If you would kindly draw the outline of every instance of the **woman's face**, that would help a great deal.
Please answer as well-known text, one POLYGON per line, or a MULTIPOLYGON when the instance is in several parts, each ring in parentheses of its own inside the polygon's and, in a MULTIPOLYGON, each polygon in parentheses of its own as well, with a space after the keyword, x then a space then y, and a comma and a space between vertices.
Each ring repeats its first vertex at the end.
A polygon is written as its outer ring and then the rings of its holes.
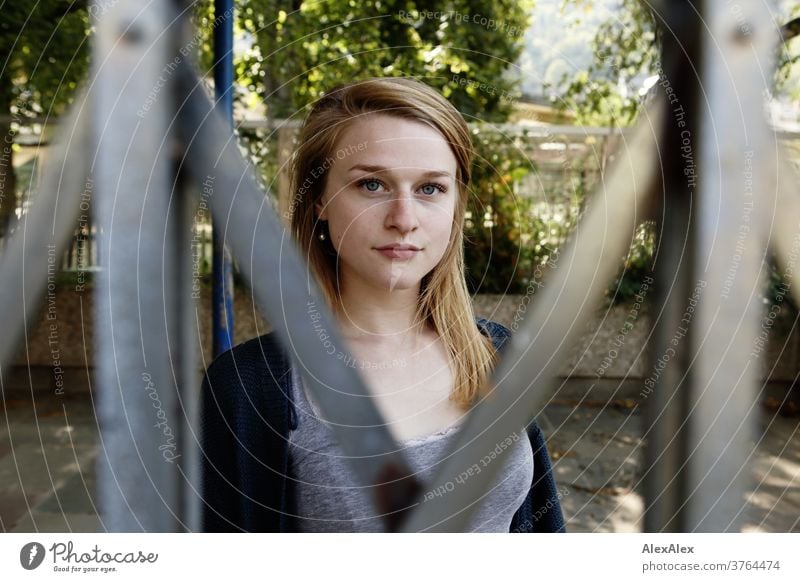
POLYGON ((354 121, 342 134, 330 159, 334 160, 328 171, 326 186, 322 199, 316 206, 317 217, 327 221, 332 244, 338 253, 339 273, 345 283, 356 278, 362 283, 382 290, 417 289, 421 279, 438 264, 448 247, 458 192, 456 181, 457 162, 445 138, 435 129, 421 122, 373 113, 354 121), (407 245, 395 250, 391 250, 392 245, 407 245))

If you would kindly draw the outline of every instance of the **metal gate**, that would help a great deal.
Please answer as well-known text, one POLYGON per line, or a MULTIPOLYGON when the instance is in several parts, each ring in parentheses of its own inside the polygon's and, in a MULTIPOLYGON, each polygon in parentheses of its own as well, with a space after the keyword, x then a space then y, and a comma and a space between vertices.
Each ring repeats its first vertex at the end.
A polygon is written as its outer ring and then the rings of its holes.
MULTIPOLYGON (((3 313, 4 329, 21 332, 33 318, 46 288, 49 250, 64 251, 75 227, 87 176, 93 176, 92 204, 100 226, 103 264, 96 305, 100 442, 98 481, 100 512, 109 531, 198 531, 200 526, 198 341, 193 317, 190 233, 201 184, 213 183, 213 193, 204 199, 279 340, 301 359, 304 380, 330 422, 358 480, 368 487, 379 512, 412 505, 421 488, 406 488, 411 471, 369 397, 356 371, 327 355, 311 326, 303 325, 308 302, 314 301, 333 342, 345 345, 296 248, 238 150, 235 133, 218 112, 190 62, 192 37, 186 3, 98 0, 92 81, 76 99, 41 182, 41 194, 3 255, 0 270, 0 304, 21 306, 3 313), (181 455, 179 463, 164 463, 153 423, 153 393, 173 426, 181 455), (374 425, 365 439, 361 426, 374 425)), ((736 13, 722 0, 703 2, 701 9, 688 2, 655 2, 654 9, 664 35, 659 93, 622 140, 618 153, 539 298, 515 334, 490 380, 499 390, 472 409, 452 453, 427 488, 432 491, 457 478, 461 469, 492 450, 514 427, 528 425, 555 391, 554 377, 616 271, 639 222, 656 217, 660 226, 656 281, 658 296, 655 352, 672 358, 646 403, 650 438, 647 449, 645 530, 650 531, 737 531, 751 455, 757 397, 754 352, 760 314, 756 300, 768 248, 777 255, 795 298, 800 296, 791 281, 800 250, 800 204, 791 189, 793 177, 762 114, 762 95, 769 85, 779 33, 760 3, 742 0, 736 13), (693 298, 692 316, 687 319, 686 298, 693 298)), ((413 510, 398 527, 408 531, 464 530, 476 504, 504 463, 491 463, 448 495, 425 502, 425 512, 413 510)), ((0 364, 11 360, 19 333, 0 334, 0 364)))

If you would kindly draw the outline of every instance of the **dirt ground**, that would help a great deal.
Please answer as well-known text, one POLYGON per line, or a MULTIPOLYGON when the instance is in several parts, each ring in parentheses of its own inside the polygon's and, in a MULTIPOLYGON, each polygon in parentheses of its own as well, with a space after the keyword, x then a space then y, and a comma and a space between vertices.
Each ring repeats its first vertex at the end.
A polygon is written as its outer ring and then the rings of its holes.
MULTIPOLYGON (((82 393, 71 398, 67 396, 37 397, 35 407, 30 396, 5 399, 4 413, 0 417, 0 532, 104 532, 105 528, 97 513, 94 463, 100 450, 97 443, 97 425, 90 393, 82 393)), ((642 414, 624 398, 599 400, 562 398, 550 404, 537 419, 547 437, 567 526, 568 532, 642 532, 645 501, 642 493, 643 451, 646 445, 642 414)), ((761 432, 752 469, 750 491, 743 503, 743 531, 800 532, 800 419, 795 415, 781 415, 768 405, 761 408, 761 432)), ((582 387, 576 382, 573 392, 579 393, 582 387)))

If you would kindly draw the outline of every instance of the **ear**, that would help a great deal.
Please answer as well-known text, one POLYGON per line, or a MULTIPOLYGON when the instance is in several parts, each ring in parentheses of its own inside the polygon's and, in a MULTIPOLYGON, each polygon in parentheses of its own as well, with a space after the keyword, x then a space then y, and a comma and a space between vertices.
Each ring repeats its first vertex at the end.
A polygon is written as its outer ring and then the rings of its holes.
POLYGON ((314 207, 316 216, 317 216, 318 220, 324 221, 327 220, 327 209, 321 198, 320 200, 315 203, 314 207))

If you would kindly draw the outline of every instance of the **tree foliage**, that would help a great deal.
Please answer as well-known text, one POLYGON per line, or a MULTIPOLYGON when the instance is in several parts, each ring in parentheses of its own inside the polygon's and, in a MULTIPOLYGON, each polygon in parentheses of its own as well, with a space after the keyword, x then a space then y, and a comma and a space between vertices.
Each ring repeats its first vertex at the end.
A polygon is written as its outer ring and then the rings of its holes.
POLYGON ((3 114, 36 115, 59 114, 71 98, 80 81, 85 77, 88 66, 88 51, 89 17, 85 0, 80 2, 59 0, 41 0, 32 4, 27 2, 5 2, 0 9, 0 53, 5 59, 0 70, 0 106, 3 114))
MULTIPOLYGON (((511 187, 533 168, 517 143, 493 129, 491 123, 505 121, 518 94, 519 76, 514 74, 514 65, 524 48, 523 35, 528 26, 533 2, 466 0, 430 3, 395 0, 340 1, 316 3, 273 0, 251 0, 237 5, 237 36, 253 45, 250 51, 241 51, 234 66, 241 89, 239 101, 266 105, 267 118, 302 118, 306 106, 333 86, 344 81, 373 76, 410 76, 420 78, 441 92, 470 121, 484 122, 472 132, 477 152, 468 210, 475 219, 467 222, 465 250, 470 285, 483 292, 520 291, 533 268, 534 254, 520 239, 530 225, 529 202, 514 195, 511 187), (490 228, 484 225, 483 215, 488 212, 490 228)), ((275 146, 263 136, 246 137, 254 161, 260 166, 266 183, 278 173, 275 146)), ((201 31, 205 31, 200 60, 206 71, 212 65, 211 44, 214 17, 209 0, 197 6, 196 18, 201 31)))
MULTIPOLYGON (((432 3, 403 0, 385 0, 308 2, 273 0, 240 0, 236 3, 237 27, 240 37, 252 43, 252 49, 236 57, 236 79, 246 91, 240 98, 266 104, 268 117, 287 118, 297 114, 327 89, 343 81, 372 76, 412 76, 421 78, 442 92, 465 116, 497 121, 507 119, 519 79, 509 72, 523 48, 522 37, 528 24, 533 1, 493 0, 454 0, 432 3)), ((207 36, 201 61, 207 68, 211 63, 210 40, 213 23, 212 0, 201 0, 197 5, 197 23, 207 36)))
MULTIPOLYGON (((592 125, 625 126, 633 122, 639 109, 643 79, 659 73, 659 35, 661 31, 649 4, 640 0, 619 0, 619 6, 598 29, 592 42, 592 64, 585 70, 563 75, 561 81, 550 90, 561 97, 561 107, 574 111, 579 122, 592 125)), ((781 44, 778 33, 779 27, 800 13, 800 2, 784 1, 774 16, 776 23, 776 71, 774 79, 774 94, 795 98, 800 97, 800 39, 781 44)), ((597 4, 591 0, 563 0, 565 5, 593 10, 597 4)))
MULTIPOLYGON (((635 118, 640 102, 639 90, 643 79, 651 74, 658 59, 655 22, 647 4, 638 0, 621 0, 619 9, 614 11, 599 27, 591 44, 592 62, 587 69, 564 75, 554 92, 561 97, 560 106, 574 112, 578 122, 589 125, 622 126, 630 124, 635 118)), ((592 2, 588 0, 564 0, 564 3, 592 9, 592 2)))
POLYGON ((80 81, 85 77, 88 66, 87 38, 89 30, 89 18, 86 1, 40 0, 34 3, 24 2, 4 2, 0 7, 0 117, 0 148, 0 175, 4 178, 0 183, 0 235, 16 209, 16 184, 13 160, 15 148, 10 145, 24 118, 34 116, 58 116, 71 99, 80 81))
MULTIPOLYGON (((236 106, 254 109, 270 118, 302 118, 307 106, 331 87, 342 82, 372 76, 416 76, 441 92, 469 120, 485 123, 472 134, 479 153, 470 198, 470 210, 476 218, 468 231, 468 261, 472 275, 490 269, 489 288, 498 287, 500 279, 515 287, 524 284, 536 258, 520 240, 532 224, 525 200, 514 197, 513 184, 533 169, 519 145, 491 128, 492 123, 506 121, 519 91, 520 77, 515 71, 532 12, 533 0, 451 0, 436 3, 405 0, 330 0, 319 2, 276 0, 234 0, 235 51, 234 58, 236 106), (489 211, 491 227, 486 228, 477 216, 489 211)), ((0 45, 9 57, 0 75, 0 114, 59 115, 88 69, 88 41, 91 30, 87 1, 41 0, 32 7, 25 3, 4 3, 0 23, 0 45)), ((196 30, 191 41, 205 75, 212 78, 214 30, 230 16, 214 14, 214 0, 196 0, 191 10, 196 30)), ((277 175, 276 148, 261 135, 242 135, 242 144, 250 150, 268 183, 277 175)))

